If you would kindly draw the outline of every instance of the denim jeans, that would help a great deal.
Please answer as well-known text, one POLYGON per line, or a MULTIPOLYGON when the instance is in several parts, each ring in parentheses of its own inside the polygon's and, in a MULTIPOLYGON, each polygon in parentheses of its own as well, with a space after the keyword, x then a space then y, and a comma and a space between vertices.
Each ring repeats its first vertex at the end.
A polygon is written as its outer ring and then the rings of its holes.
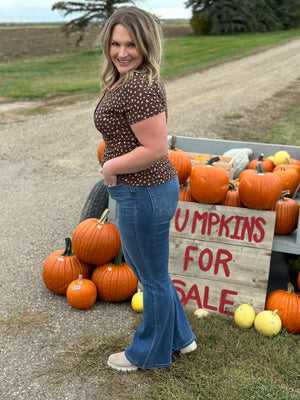
POLYGON ((184 310, 168 272, 169 254, 169 234, 170 222, 176 210, 179 194, 179 187, 178 178, 176 177, 170 181, 156 186, 144 187, 129 186, 120 182, 115 186, 107 188, 111 196, 117 203, 118 226, 121 238, 123 252, 126 262, 132 269, 143 287, 143 321, 135 333, 132 343, 125 352, 127 358, 132 364, 143 369, 168 367, 171 363, 172 351, 177 351, 192 343, 195 337, 191 329, 184 310))

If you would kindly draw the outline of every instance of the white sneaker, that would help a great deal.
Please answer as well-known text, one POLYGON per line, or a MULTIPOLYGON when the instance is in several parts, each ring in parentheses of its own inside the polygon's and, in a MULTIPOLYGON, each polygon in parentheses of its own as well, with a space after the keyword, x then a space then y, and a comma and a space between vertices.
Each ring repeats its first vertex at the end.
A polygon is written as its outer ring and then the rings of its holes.
POLYGON ((195 351, 197 349, 197 345, 195 341, 194 340, 191 344, 181 349, 180 352, 181 354, 185 354, 195 351))
POLYGON ((134 366, 126 357, 124 352, 119 352, 121 353, 116 353, 109 356, 107 363, 109 367, 118 371, 123 372, 129 372, 138 370, 138 367, 134 366))

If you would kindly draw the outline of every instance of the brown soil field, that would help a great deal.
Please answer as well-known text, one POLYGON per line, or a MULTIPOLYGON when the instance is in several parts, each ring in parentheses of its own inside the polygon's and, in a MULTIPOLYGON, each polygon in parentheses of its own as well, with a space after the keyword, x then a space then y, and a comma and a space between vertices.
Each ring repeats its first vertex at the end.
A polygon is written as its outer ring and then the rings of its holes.
MULTIPOLYGON (((6 62, 29 58, 31 57, 71 51, 76 49, 76 43, 79 37, 79 33, 73 33, 68 38, 62 30, 62 25, 50 26, 29 25, 27 26, 5 26, 0 27, 0 62, 6 62)), ((87 29, 81 42, 79 47, 82 49, 88 49, 97 45, 100 31, 100 27, 96 26, 87 29)), ((163 33, 165 38, 177 37, 185 35, 193 31, 189 25, 180 24, 178 25, 167 25, 163 27, 163 33)))

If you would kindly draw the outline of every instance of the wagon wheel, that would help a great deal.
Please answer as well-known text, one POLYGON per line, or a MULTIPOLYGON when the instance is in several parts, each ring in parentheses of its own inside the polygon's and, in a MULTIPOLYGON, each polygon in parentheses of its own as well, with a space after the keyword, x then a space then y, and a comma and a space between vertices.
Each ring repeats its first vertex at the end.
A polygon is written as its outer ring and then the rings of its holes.
POLYGON ((80 222, 86 219, 91 218, 100 218, 104 210, 108 208, 109 195, 107 190, 103 178, 95 184, 87 198, 80 217, 80 222))

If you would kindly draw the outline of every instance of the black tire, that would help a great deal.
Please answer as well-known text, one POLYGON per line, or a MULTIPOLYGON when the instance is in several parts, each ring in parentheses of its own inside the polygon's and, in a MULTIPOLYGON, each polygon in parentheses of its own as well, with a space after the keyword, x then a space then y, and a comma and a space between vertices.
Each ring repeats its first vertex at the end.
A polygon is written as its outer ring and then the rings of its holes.
POLYGON ((109 195, 107 190, 103 179, 100 179, 95 185, 92 189, 86 201, 81 214, 80 218, 80 222, 89 218, 100 218, 104 210, 108 208, 109 195))

